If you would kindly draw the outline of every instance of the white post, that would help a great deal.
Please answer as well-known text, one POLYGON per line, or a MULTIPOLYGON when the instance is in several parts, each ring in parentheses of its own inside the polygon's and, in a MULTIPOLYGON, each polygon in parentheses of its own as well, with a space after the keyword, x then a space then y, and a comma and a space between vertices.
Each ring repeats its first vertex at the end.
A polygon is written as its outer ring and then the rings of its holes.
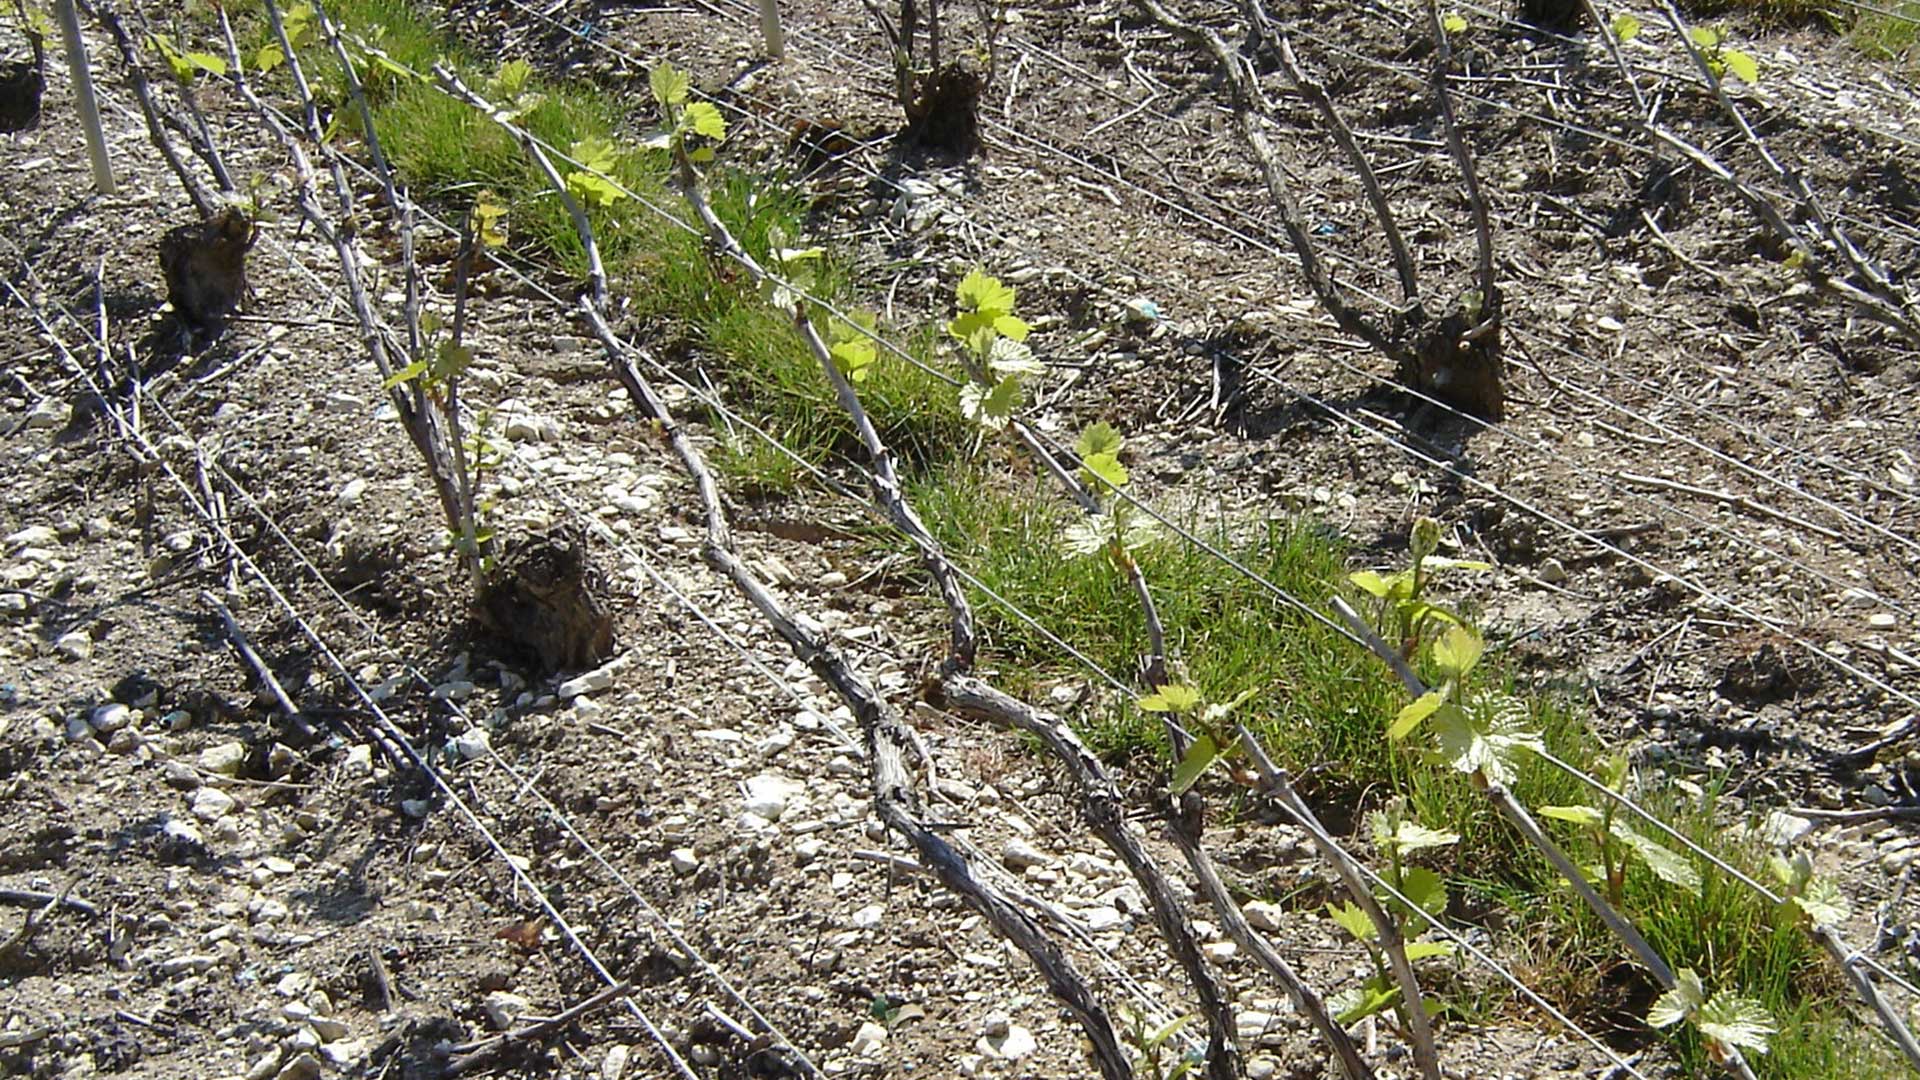
POLYGON ((79 115, 86 136, 95 184, 100 194, 111 195, 116 192, 116 183, 102 129, 80 25, 74 0, 55 0, 55 14, 60 26, 79 115))
POLYGON ((773 58, 779 58, 784 52, 784 40, 777 0, 759 0, 760 18, 767 54, 773 58))

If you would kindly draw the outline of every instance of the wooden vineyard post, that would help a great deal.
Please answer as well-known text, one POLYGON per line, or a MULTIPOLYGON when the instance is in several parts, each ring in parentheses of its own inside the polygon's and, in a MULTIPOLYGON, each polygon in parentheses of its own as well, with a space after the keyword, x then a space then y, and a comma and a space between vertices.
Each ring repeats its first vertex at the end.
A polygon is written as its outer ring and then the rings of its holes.
POLYGON ((767 55, 771 58, 779 58, 784 52, 784 37, 777 0, 759 0, 760 23, 764 38, 767 55))
POLYGON ((93 175, 97 190, 105 196, 116 192, 116 183, 101 124, 86 52, 74 0, 55 0, 55 14, 60 26, 81 123, 86 136, 93 175))

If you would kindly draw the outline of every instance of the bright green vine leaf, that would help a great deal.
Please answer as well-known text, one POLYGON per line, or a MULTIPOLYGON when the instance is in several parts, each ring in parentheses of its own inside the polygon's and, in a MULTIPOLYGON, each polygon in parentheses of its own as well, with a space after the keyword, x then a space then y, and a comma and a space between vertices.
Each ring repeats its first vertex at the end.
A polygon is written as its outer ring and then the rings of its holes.
POLYGON ((1564 821, 1590 828, 1599 828, 1604 822, 1603 812, 1591 806, 1581 805, 1568 805, 1566 806, 1542 806, 1535 811, 1542 817, 1564 821))
POLYGON ((1374 976, 1361 985, 1347 988, 1330 996, 1327 1001, 1328 1008, 1335 1013, 1335 1019, 1344 1027, 1391 1008, 1398 1004, 1400 997, 1398 986, 1382 976, 1374 976))
POLYGON ((1115 489, 1126 486, 1131 476, 1118 459, 1124 444, 1123 436, 1112 424, 1101 422, 1086 427, 1075 442, 1074 449, 1082 464, 1081 477, 1088 486, 1104 485, 1115 489))
POLYGON ((716 106, 708 102, 695 102, 686 106, 682 124, 694 134, 715 141, 723 140, 726 135, 726 125, 724 119, 716 106))
POLYGON ((1610 824, 1610 833, 1623 842, 1662 880, 1682 888, 1694 895, 1699 895, 1702 885, 1699 873, 1688 859, 1632 829, 1618 819, 1610 824))
POLYGON ((1103 454, 1117 456, 1124 447, 1124 438, 1118 429, 1108 422, 1101 421, 1091 424, 1084 428, 1076 440, 1074 446, 1075 453, 1083 458, 1090 455, 1103 454))
POLYGON ((960 313, 948 325, 949 334, 965 343, 976 356, 986 357, 997 339, 1004 337, 1017 342, 1025 339, 1031 331, 1029 325, 1012 314, 1016 299, 1015 289, 976 268, 968 273, 956 287, 955 294, 960 313))
POLYGON ((997 279, 976 268, 968 273, 956 288, 956 300, 964 311, 990 313, 995 316, 1010 313, 1015 305, 1016 293, 1013 287, 1005 285, 997 279))
POLYGON ((429 364, 425 359, 415 361, 396 371, 383 381, 381 389, 389 389, 421 377, 428 373, 429 364))
POLYGON ((1185 794, 1219 756, 1219 748, 1212 736, 1204 734, 1196 738, 1176 767, 1169 785, 1170 792, 1175 795, 1185 794))
MULTIPOLYGON (((282 17, 282 27, 289 43, 296 50, 302 48, 310 39, 313 31, 314 11, 310 4, 297 4, 287 10, 282 17)), ((287 58, 277 40, 263 45, 255 54, 254 63, 256 70, 262 73, 268 73, 285 63, 287 58)))
POLYGON ((1024 341, 1031 331, 1030 325, 1016 316, 1009 314, 1001 314, 993 317, 992 324, 994 330, 1005 337, 1017 342, 1024 341))
POLYGON ((1406 944, 1403 949, 1409 961, 1414 962, 1435 957, 1450 957, 1456 954, 1456 948, 1451 942, 1415 941, 1406 944))
POLYGON ((1684 968, 1676 972, 1676 986, 1661 995, 1650 1008, 1647 1018, 1649 1026, 1660 1029, 1685 1021, 1689 1022, 1710 1042, 1715 1059, 1725 1060, 1729 1048, 1761 1054, 1767 1052, 1767 1037, 1776 1030, 1771 1014, 1759 1002, 1722 991, 1709 999, 1699 975, 1693 969, 1684 968))
POLYGON ((877 359, 877 349, 872 341, 864 339, 838 341, 829 349, 836 366, 851 382, 860 383, 865 381, 877 359))
POLYGON ((1082 478, 1116 489, 1126 486, 1130 478, 1128 470, 1114 456, 1101 454, 1088 456, 1082 459, 1082 478))
POLYGON ((620 155, 619 148, 610 140, 597 136, 574 142, 569 149, 568 156, 580 164, 581 170, 567 173, 566 180, 570 190, 581 200, 600 207, 610 206, 626 194, 608 177, 618 164, 620 155))
POLYGON ((1448 628, 1446 632, 1433 642, 1431 656, 1433 663, 1452 681, 1463 680, 1479 662, 1484 650, 1484 642, 1478 633, 1465 625, 1456 623, 1448 628))
POLYGON ((1442 19, 1442 24, 1446 33, 1450 35, 1463 34, 1468 28, 1468 22, 1465 17, 1456 12, 1448 12, 1442 19))
POLYGON ((1373 923, 1362 908, 1349 899, 1338 906, 1330 902, 1325 905, 1325 909, 1331 918, 1357 940, 1364 942, 1373 940, 1377 935, 1377 930, 1373 923))
POLYGON ((492 89, 505 96, 512 97, 517 96, 528 88, 534 69, 530 62, 521 59, 504 62, 490 81, 492 89))
POLYGON ((1759 78, 1758 61, 1750 54, 1744 51, 1735 49, 1722 49, 1719 54, 1719 60, 1724 64, 1726 69, 1749 85, 1757 85, 1759 78))
POLYGON ((1803 852, 1790 860, 1778 855, 1770 856, 1768 862, 1769 871, 1783 888, 1782 908, 1816 926, 1835 924, 1846 919, 1851 912, 1850 906, 1844 895, 1831 881, 1814 875, 1811 859, 1803 852))
POLYGON ((435 381, 443 383, 448 382, 464 373, 473 361, 474 355, 471 349, 463 345, 456 345, 450 340, 441 343, 435 352, 429 374, 435 381))
POLYGON ((1400 891, 1408 900, 1431 915, 1438 916, 1444 912, 1448 903, 1446 882, 1437 872, 1425 867, 1408 867, 1403 874, 1400 891))
POLYGON ((687 100, 690 89, 690 81, 686 75, 668 62, 663 61, 649 72, 649 85, 656 102, 664 108, 678 106, 687 100))
POLYGON ((1045 364, 1037 358, 1031 349, 1019 340, 1009 337, 1002 337, 992 341, 987 353, 987 367, 996 374, 1023 377, 1037 376, 1046 373, 1045 364))
POLYGON ((1004 430, 1021 401, 1021 389, 1017 377, 1008 376, 989 389, 971 381, 960 389, 960 403, 963 416, 991 430, 1004 430))
POLYGON ((1140 697, 1136 705, 1144 711, 1162 713, 1186 714, 1196 709, 1201 704, 1201 696, 1198 690, 1189 686, 1173 684, 1158 687, 1156 692, 1140 697))
POLYGON ((1391 851, 1400 857, 1422 850, 1449 846, 1461 839, 1458 833, 1430 828, 1416 821, 1402 819, 1395 821, 1390 814, 1375 810, 1368 815, 1368 822, 1377 848, 1384 852, 1391 851))
POLYGON ((1395 720, 1388 728, 1387 736, 1390 741, 1397 742, 1402 740, 1446 703, 1449 690, 1447 686, 1428 691, 1411 703, 1401 709, 1395 720))
POLYGON ((1616 15, 1611 22, 1611 29, 1617 40, 1623 43, 1633 40, 1641 31, 1642 25, 1639 19, 1630 13, 1623 12, 1616 15))
POLYGON ((1716 30, 1709 27, 1691 27, 1688 32, 1688 36, 1696 47, 1704 51, 1710 51, 1717 48, 1721 40, 1721 34, 1716 30))
POLYGON ((1433 720, 1438 746, 1435 758, 1460 772, 1481 774, 1490 783, 1508 784, 1513 779, 1516 761, 1521 750, 1544 751, 1545 747, 1539 734, 1525 727, 1527 716, 1524 706, 1508 696, 1483 692, 1467 707, 1449 704, 1436 711, 1433 720))
POLYGON ((1379 599, 1400 600, 1410 597, 1413 582, 1412 575, 1407 572, 1397 572, 1390 576, 1384 576, 1373 570, 1360 570, 1349 575, 1349 580, 1362 590, 1379 599))
POLYGON ((496 74, 488 80, 487 88, 497 107, 507 120, 516 122, 527 116, 545 100, 545 95, 531 91, 530 86, 534 70, 531 64, 522 59, 503 63, 496 74))
POLYGON ((506 219, 509 208, 490 190, 483 189, 476 197, 470 212, 473 233, 483 246, 490 249, 502 248, 507 244, 506 219))
POLYGON ((176 80, 184 84, 190 84, 197 74, 203 72, 217 76, 224 76, 228 71, 225 59, 211 53, 179 50, 170 42, 158 35, 149 35, 149 41, 163 56, 176 80))

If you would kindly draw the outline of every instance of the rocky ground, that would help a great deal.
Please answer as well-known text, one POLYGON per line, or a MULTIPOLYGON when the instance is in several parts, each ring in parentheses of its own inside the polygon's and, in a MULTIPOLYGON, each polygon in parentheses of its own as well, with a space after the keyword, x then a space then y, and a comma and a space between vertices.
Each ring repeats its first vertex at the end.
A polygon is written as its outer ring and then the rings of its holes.
MULTIPOLYGON (((102 53, 100 79, 120 193, 93 195, 65 76, 54 70, 43 127, 0 141, 8 320, 0 538, 0 1070, 32 1077, 438 1076, 488 1039, 630 983, 632 994, 475 1063, 475 1070, 526 1076, 1084 1076, 1080 1036, 1018 955, 912 867, 874 819, 851 716, 698 559, 692 492, 538 270, 493 273, 472 330, 475 393, 499 416, 506 533, 566 524, 591 540, 614 596, 616 660, 548 677, 487 645, 462 619, 430 492, 358 342, 331 249, 288 220, 263 231, 244 315, 212 346, 182 350, 152 253, 186 204, 149 143, 117 64, 102 53), (243 636, 299 710, 290 719, 237 645, 243 636), (387 729, 423 750, 430 772, 397 754, 387 729)), ((1697 777, 1722 771, 1755 808, 1855 810, 1912 803, 1906 758, 1852 753, 1914 717, 1915 453, 1911 350, 1797 288, 1753 241, 1737 202, 1697 177, 1652 206, 1660 233, 1634 222, 1653 165, 1604 139, 1605 68, 1564 64, 1565 41, 1515 33, 1476 9, 1489 104, 1472 116, 1498 219, 1517 341, 1509 419, 1486 430, 1386 388, 1387 370, 1321 325, 1199 57, 1126 9, 1072 4, 1019 7, 985 114, 986 156, 955 166, 869 140, 895 123, 858 6, 794 8, 787 60, 758 67, 751 5, 619 10, 545 5, 588 43, 512 2, 458 5, 450 22, 475 41, 598 78, 667 54, 756 123, 737 124, 743 155, 785 155, 796 118, 847 133, 852 150, 808 167, 822 233, 893 269, 874 291, 939 312, 956 267, 982 261, 1023 285, 1025 307, 1059 317, 1058 379, 1039 407, 1060 429, 1122 413, 1150 493, 1317 512, 1387 559, 1414 513, 1439 513, 1500 564, 1486 618, 1538 671, 1590 683, 1596 725, 1697 777)), ((1101 986, 1157 1026, 1188 1008, 1129 877, 1076 823, 1060 782, 1021 743, 918 704, 912 718, 941 766, 927 793, 977 866, 1046 917, 1101 986)), ((1821 32, 1783 29, 1759 37, 1765 128, 1902 272, 1912 266, 1911 90, 1821 32)), ((916 696, 925 608, 864 584, 847 506, 813 495, 744 517, 743 555, 904 705, 916 696)), ((1438 274, 1463 275, 1471 243, 1430 132, 1406 108, 1410 13, 1356 4, 1301 37, 1415 213, 1438 274)), ((1862 913, 1848 932, 1903 964, 1917 835, 1900 817, 1820 826, 1810 837, 1862 913)), ((1442 1050, 1460 1076, 1600 1076, 1607 1059, 1515 1006, 1449 1029, 1442 1050)), ((1319 1077, 1325 1058, 1285 1000, 1209 922, 1201 932, 1236 997, 1253 1076, 1319 1077)), ((1302 112, 1284 143, 1314 217, 1354 267, 1372 266, 1364 207, 1302 112)), ((1249 891, 1284 897, 1324 873, 1295 833, 1251 822, 1209 838, 1249 891)), ((1367 964, 1324 918, 1256 904, 1310 983, 1334 988, 1367 964)), ((247 171, 284 168, 242 104, 212 90, 204 101, 223 146, 247 171)), ((398 306, 390 243, 368 241, 381 305, 398 306)), ((1383 1075, 1407 1072, 1396 1040, 1365 1032, 1383 1075)), ((1453 993, 1494 994, 1493 976, 1462 970, 1453 993)))

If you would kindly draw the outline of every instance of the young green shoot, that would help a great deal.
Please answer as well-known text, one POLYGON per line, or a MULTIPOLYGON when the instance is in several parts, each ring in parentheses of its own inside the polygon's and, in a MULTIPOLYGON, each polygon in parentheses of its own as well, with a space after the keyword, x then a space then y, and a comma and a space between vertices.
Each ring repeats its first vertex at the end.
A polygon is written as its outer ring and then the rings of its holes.
POLYGON ((710 161, 714 158, 714 145, 726 138, 726 123, 717 107, 709 102, 691 100, 690 77, 664 60, 649 73, 649 87, 665 121, 664 129, 652 136, 643 144, 651 148, 671 149, 678 158, 683 152, 687 161, 698 164, 710 161))
POLYGON ((449 333, 439 316, 429 311, 420 315, 421 344, 412 361, 387 379, 384 388, 414 382, 441 418, 449 432, 459 504, 456 521, 451 522, 450 542, 468 568, 478 597, 492 563, 494 531, 483 520, 492 505, 476 495, 484 472, 497 467, 503 455, 489 438, 486 415, 471 438, 463 435, 459 394, 461 378, 475 359, 472 350, 463 343, 467 292, 476 245, 490 250, 505 246, 507 208, 490 190, 478 193, 464 220, 461 244, 455 267, 455 318, 449 333))
POLYGON ((1803 852, 1789 858, 1775 854, 1768 859, 1768 869, 1778 885, 1782 900, 1776 914, 1784 922, 1816 927, 1836 925, 1847 918, 1851 910, 1848 901, 1832 881, 1815 875, 1810 858, 1803 852))
POLYGON ((229 69, 226 59, 214 53, 189 50, 177 47, 159 34, 149 34, 149 41, 166 61, 173 76, 182 87, 191 87, 199 74, 225 76, 229 69))
POLYGON ((1227 722, 1234 710, 1252 698, 1257 691, 1248 690, 1226 702, 1207 703, 1196 688, 1179 684, 1161 685, 1152 693, 1140 697, 1135 704, 1143 711, 1159 714, 1187 729, 1193 740, 1176 766, 1168 787, 1173 795, 1180 795, 1188 791, 1216 761, 1229 762, 1245 754, 1233 725, 1227 722))
MULTIPOLYGON (((1377 889, 1374 899, 1390 917, 1403 923, 1415 913, 1393 893, 1397 893, 1435 919, 1445 911, 1448 901, 1446 882, 1434 869, 1410 864, 1407 857, 1419 851, 1449 847, 1460 839, 1458 834, 1429 828, 1405 815, 1404 805, 1397 800, 1367 815, 1367 825, 1376 849, 1388 859, 1385 879, 1393 890, 1377 889)), ((1399 1015, 1403 1031, 1406 1025, 1402 992, 1380 943, 1378 929, 1361 905, 1349 899, 1337 905, 1330 902, 1325 906, 1329 917, 1365 947, 1374 966, 1374 975, 1329 997, 1329 1005, 1342 1025, 1350 1025, 1368 1016, 1392 1010, 1399 1015)), ((1452 943, 1417 939, 1403 945, 1409 963, 1455 954, 1452 943)), ((1428 1015, 1438 1014, 1446 1005, 1428 996, 1421 1002, 1428 1015)))
POLYGON ((1752 54, 1726 45, 1726 33, 1716 28, 1695 26, 1687 30, 1689 38, 1716 79, 1730 72, 1749 85, 1757 85, 1759 78, 1758 62, 1752 54))
POLYGON ((487 98, 494 103, 504 119, 517 124, 547 99, 546 94, 530 89, 534 70, 531 64, 523 59, 504 62, 495 74, 486 81, 487 98))
POLYGON ((1044 373, 1045 367, 1024 343, 1031 327, 1015 314, 1016 290, 975 268, 955 287, 959 313, 948 323, 947 332, 960 343, 962 360, 970 377, 959 393, 962 414, 987 430, 1004 430, 1024 399, 1021 381, 1044 373))
POLYGON ((1736 1052, 1767 1053, 1769 1037, 1776 1029, 1773 1017, 1759 1002, 1724 991, 1708 997, 1701 978, 1692 968, 1681 968, 1676 973, 1676 985, 1656 999, 1648 1013, 1647 1022, 1653 1028, 1662 1029, 1684 1022, 1692 1026, 1706 1042, 1709 1054, 1716 1064, 1726 1064, 1736 1052))
MULTIPOLYGON (((1690 860, 1646 836, 1619 819, 1616 800, 1604 799, 1599 806, 1582 804, 1542 806, 1537 810, 1540 816, 1573 824, 1586 832, 1600 851, 1601 864, 1588 868, 1589 875, 1605 883, 1608 899, 1617 907, 1624 903, 1627 867, 1634 859, 1645 865, 1657 878, 1698 897, 1702 886, 1700 875, 1690 860)), ((1615 754, 1600 768, 1600 779, 1616 794, 1625 794, 1632 769, 1625 754, 1615 754)))
POLYGON ((1411 660, 1426 638, 1442 626, 1463 624, 1460 616, 1451 609, 1428 601, 1425 596, 1435 570, 1486 571, 1493 569, 1489 563, 1436 556, 1443 530, 1433 518, 1423 517, 1415 522, 1408 542, 1412 560, 1408 569, 1385 575, 1371 569, 1351 573, 1350 582, 1379 601, 1375 623, 1390 641, 1398 641, 1402 657, 1411 660))
MULTIPOLYGON (((312 40, 316 31, 314 8, 309 4, 301 3, 288 8, 281 16, 282 25, 289 45, 298 52, 312 40)), ((277 39, 261 45, 254 55, 252 63, 257 72, 264 74, 269 73, 286 64, 288 57, 277 39)))
POLYGON ((1199 1013, 1187 1013, 1157 1027, 1150 1027, 1148 1018, 1141 1011, 1122 1005, 1115 1010, 1121 1023, 1121 1036, 1138 1055, 1141 1075, 1156 1080, 1178 1080, 1194 1073, 1204 1062, 1198 1051, 1181 1055, 1170 1063, 1167 1059, 1168 1044, 1180 1031, 1200 1017, 1199 1013))
POLYGON ((571 143, 567 156, 578 164, 579 168, 565 173, 565 179, 569 192, 583 204, 605 209, 626 196, 618 182, 611 178, 626 151, 609 138, 593 136, 571 143))

